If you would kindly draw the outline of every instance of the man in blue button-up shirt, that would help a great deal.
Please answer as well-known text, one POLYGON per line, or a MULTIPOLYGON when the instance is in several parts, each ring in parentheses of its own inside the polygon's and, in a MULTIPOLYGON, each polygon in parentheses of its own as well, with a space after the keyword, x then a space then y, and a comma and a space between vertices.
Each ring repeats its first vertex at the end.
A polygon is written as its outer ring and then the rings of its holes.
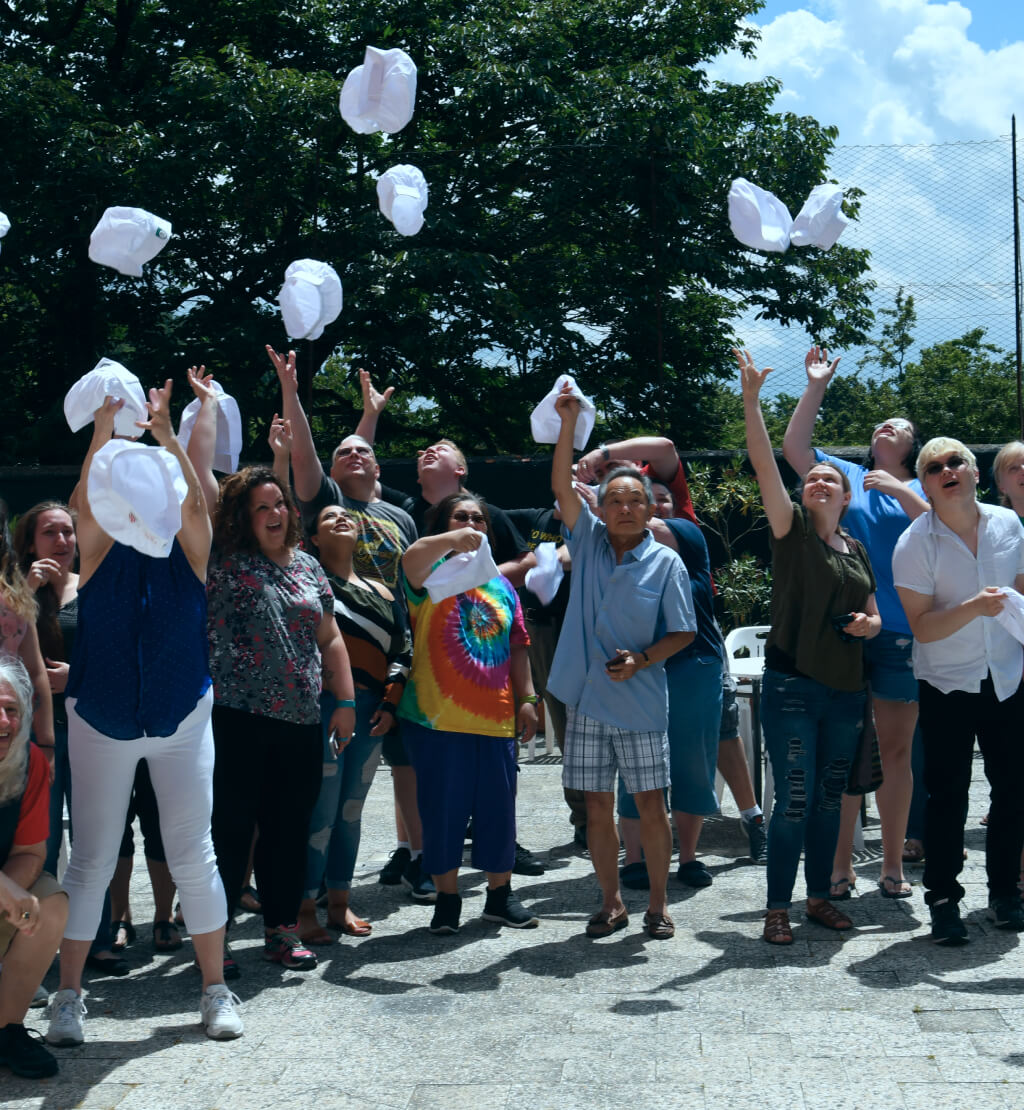
POLYGON ((667 731, 668 695, 663 661, 692 642, 696 627, 688 577, 679 555, 655 542, 646 526, 654 511, 650 482, 632 467, 620 467, 607 474, 597 497, 603 523, 586 507, 573 486, 572 463, 573 437, 580 406, 567 388, 555 403, 562 422, 554 454, 552 484, 559 505, 573 569, 570 599, 547 687, 568 707, 562 783, 568 788, 584 790, 586 796, 588 845, 603 897, 602 909, 589 920, 587 934, 596 937, 608 935, 629 923, 618 885, 618 835, 613 818, 616 771, 637 803, 650 882, 650 903, 644 922, 649 935, 659 940, 673 936, 674 926, 667 913, 666 892, 672 842, 663 793, 669 782, 667 731))

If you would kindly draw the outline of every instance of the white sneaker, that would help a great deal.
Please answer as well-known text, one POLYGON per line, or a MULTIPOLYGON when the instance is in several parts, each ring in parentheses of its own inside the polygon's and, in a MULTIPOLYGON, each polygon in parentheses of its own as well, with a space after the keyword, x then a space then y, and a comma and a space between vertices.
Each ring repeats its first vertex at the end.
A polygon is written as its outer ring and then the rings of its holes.
POLYGON ((201 997, 201 1018, 207 1036, 216 1040, 225 1040, 240 1037, 244 1031, 244 1026, 241 1018, 235 1007, 241 1004, 240 999, 223 984, 213 984, 207 988, 201 997))
POLYGON ((57 1046, 72 1046, 82 1044, 84 1037, 82 1020, 88 1011, 80 995, 70 988, 66 988, 57 991, 53 997, 48 1008, 49 1026, 45 1036, 47 1043, 57 1046))

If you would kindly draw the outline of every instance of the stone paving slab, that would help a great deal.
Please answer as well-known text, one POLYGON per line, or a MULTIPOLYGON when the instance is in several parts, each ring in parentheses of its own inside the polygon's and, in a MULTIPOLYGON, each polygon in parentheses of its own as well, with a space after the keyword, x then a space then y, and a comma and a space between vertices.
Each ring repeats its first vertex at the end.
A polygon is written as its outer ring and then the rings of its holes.
MULTIPOLYGON (((207 1041, 198 1022, 198 981, 189 944, 175 955, 154 954, 146 926, 127 956, 136 967, 126 979, 96 979, 88 984, 85 1045, 58 1051, 62 1072, 53 1080, 29 1083, 0 1068, 0 1104, 20 1110, 117 1107, 121 1110, 306 1109, 473 1110, 616 1110, 626 1104, 714 1110, 916 1110, 1024 1108, 1024 968, 1018 935, 1000 932, 985 921, 984 831, 977 823, 988 804, 978 761, 968 828, 965 910, 973 943, 961 949, 932 946, 919 884, 908 901, 885 900, 876 891, 880 868, 877 822, 869 822, 856 895, 846 906, 858 928, 836 935, 794 913, 796 944, 773 950, 760 940, 765 872, 744 859, 745 837, 727 796, 724 817, 708 821, 701 847, 716 884, 699 893, 670 882, 676 940, 654 943, 642 934, 643 894, 627 892, 631 926, 610 938, 590 942, 581 933, 599 898, 589 861, 572 843, 557 765, 548 758, 524 765, 520 782, 520 839, 550 865, 545 876, 514 879, 517 892, 543 920, 535 930, 502 929, 481 920, 484 876, 465 868, 463 928, 455 938, 432 937, 426 929, 432 909, 412 903, 402 888, 380 887, 375 878, 393 843, 392 807, 387 769, 378 773, 364 812, 363 850, 352 905, 374 923, 373 936, 323 948, 316 972, 291 973, 261 960, 261 921, 245 914, 233 932, 247 1035, 234 1043, 207 1041)), ((140 854, 132 893, 136 922, 148 922, 153 906, 140 854)), ((39 1010, 28 1021, 44 1030, 39 1010)))

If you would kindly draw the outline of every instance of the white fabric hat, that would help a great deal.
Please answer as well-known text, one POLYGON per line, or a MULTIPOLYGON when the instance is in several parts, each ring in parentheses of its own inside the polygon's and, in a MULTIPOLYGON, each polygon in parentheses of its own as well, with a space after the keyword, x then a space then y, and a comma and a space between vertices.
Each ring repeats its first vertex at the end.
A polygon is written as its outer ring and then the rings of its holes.
POLYGON ((556 544, 552 542, 543 542, 534 549, 537 565, 528 570, 525 579, 526 587, 536 595, 543 605, 549 605, 554 599, 564 577, 564 569, 558 556, 556 544))
POLYGON ((340 114, 353 130, 362 135, 382 131, 390 134, 400 131, 411 119, 414 111, 416 91, 416 67, 410 56, 399 48, 383 50, 367 45, 363 64, 354 68, 347 77, 341 91, 339 104, 340 114))
POLYGON ((9 219, 4 212, 0 212, 0 240, 9 232, 11 225, 9 219))
POLYGON ((104 531, 114 539, 150 556, 165 557, 170 553, 175 535, 181 529, 181 505, 187 494, 187 484, 177 459, 164 448, 120 440, 111 440, 94 455, 89 468, 87 491, 89 506, 93 515, 104 531))
POLYGON ((92 261, 111 267, 125 275, 141 277, 143 264, 153 259, 167 243, 172 233, 172 224, 140 208, 128 207, 111 207, 106 209, 91 234, 88 255, 92 261))
POLYGON ((574 438, 574 446, 576 450, 583 450, 595 426, 596 412, 593 402, 582 393, 571 375, 560 375, 552 389, 533 410, 530 418, 532 435, 535 442, 545 444, 557 443, 561 425, 561 420, 555 408, 555 402, 565 384, 571 385, 573 394, 580 402, 581 411, 576 424, 574 438))
POLYGON ((285 283, 279 294, 279 302, 286 331, 290 337, 298 339, 317 339, 322 335, 324 328, 339 316, 343 305, 342 283, 335 270, 328 264, 309 258, 290 263, 285 273, 285 283))
POLYGON ((75 433, 93 421, 95 411, 102 407, 107 397, 124 400, 125 404, 115 416, 114 434, 138 438, 144 431, 136 426, 136 422, 149 420, 145 395, 138 378, 121 364, 103 357, 95 367, 81 378, 71 388, 64 399, 64 411, 71 431, 75 433))
POLYGON ((484 584, 499 574, 486 535, 482 535, 480 547, 470 552, 459 553, 448 558, 434 569, 424 582, 432 601, 436 604, 443 600, 484 584))
POLYGON ((1014 588, 1007 587, 1000 591, 1005 600, 1004 608, 993 618, 1018 641, 1024 643, 1024 597, 1014 588))
POLYGON ((788 248, 793 221, 787 208, 778 198, 743 178, 737 178, 732 183, 728 197, 728 210, 731 228, 736 238, 747 247, 766 251, 783 252, 788 248))
POLYGON ((401 234, 409 236, 416 234, 424 224, 423 213, 427 207, 428 187, 422 172, 413 165, 397 165, 390 168, 381 175, 376 186, 380 210, 393 224, 401 234))
POLYGON ((850 222, 841 209, 843 194, 841 186, 831 184, 824 184, 814 187, 793 223, 789 239, 793 246, 805 246, 812 245, 826 250, 832 247, 850 222))
MULTIPOLYGON (((230 474, 237 470, 242 443, 242 430, 239 407, 235 399, 226 393, 215 380, 210 383, 218 395, 217 400, 218 406, 215 449, 213 463, 214 469, 230 474)), ((178 435, 178 439, 186 450, 201 406, 201 399, 195 398, 182 412, 178 435)))

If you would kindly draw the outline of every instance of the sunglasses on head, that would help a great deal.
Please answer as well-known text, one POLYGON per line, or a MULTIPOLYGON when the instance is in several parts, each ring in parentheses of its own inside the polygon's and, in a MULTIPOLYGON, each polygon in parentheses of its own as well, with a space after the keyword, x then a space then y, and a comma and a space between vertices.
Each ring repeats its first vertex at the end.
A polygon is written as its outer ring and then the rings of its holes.
POLYGON ((933 476, 938 474, 948 467, 951 470, 956 470, 968 465, 967 460, 958 455, 952 455, 948 459, 941 461, 935 461, 927 465, 924 469, 924 473, 929 476, 933 476))
POLYGON ((482 523, 486 520, 483 514, 478 512, 473 513, 460 510, 452 513, 451 519, 460 523, 482 523))

